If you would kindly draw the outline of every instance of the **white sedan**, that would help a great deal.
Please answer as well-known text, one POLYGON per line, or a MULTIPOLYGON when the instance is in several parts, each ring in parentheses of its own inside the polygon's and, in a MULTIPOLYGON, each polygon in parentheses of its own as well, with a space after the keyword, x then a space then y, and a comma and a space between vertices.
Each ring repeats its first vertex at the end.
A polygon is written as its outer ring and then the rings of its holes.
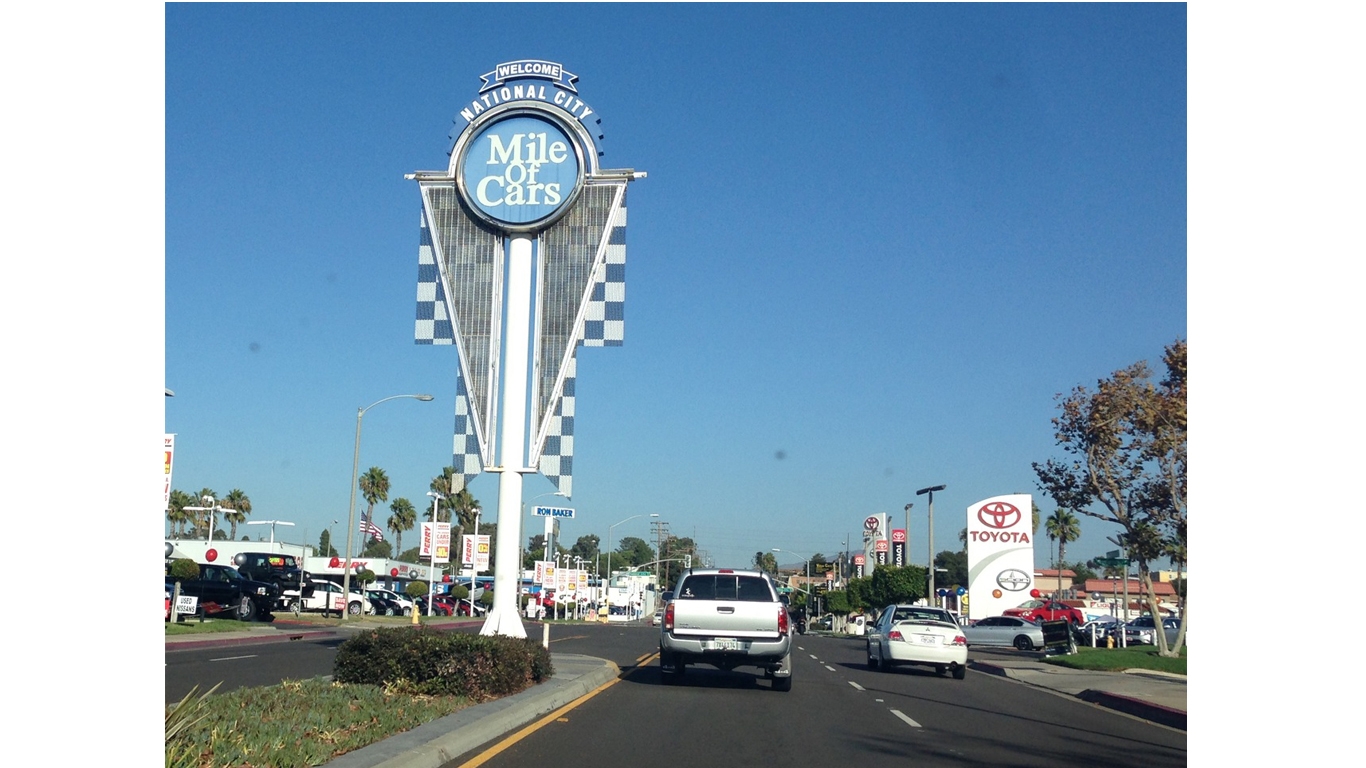
POLYGON ((867 662, 870 669, 890 670, 898 664, 918 664, 932 667, 941 674, 951 671, 955 679, 964 679, 966 675, 967 651, 967 640, 962 630, 947 611, 932 607, 908 605, 893 605, 885 608, 876 621, 867 630, 867 662))

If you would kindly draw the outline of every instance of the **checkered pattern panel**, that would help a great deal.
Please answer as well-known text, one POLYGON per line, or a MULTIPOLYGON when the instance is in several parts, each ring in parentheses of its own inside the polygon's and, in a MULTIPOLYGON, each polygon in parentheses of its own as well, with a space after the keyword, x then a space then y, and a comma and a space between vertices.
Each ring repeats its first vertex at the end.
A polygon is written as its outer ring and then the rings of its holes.
POLYGON ((456 383, 456 405, 452 465, 456 471, 453 479, 454 491, 465 487, 471 479, 483 472, 483 464, 474 422, 469 405, 469 395, 462 377, 457 370, 456 383))
POLYGON ((572 474, 575 404, 576 366, 577 349, 564 369, 565 378, 562 394, 550 422, 546 439, 539 458, 538 467, 540 473, 556 484, 557 490, 572 498, 572 474))
POLYGON ((415 338, 416 344, 441 345, 454 345, 454 329, 447 312, 447 304, 440 278, 425 210, 421 215, 415 338))
POLYGON ((613 218, 604 261, 595 272, 593 286, 586 310, 582 344, 589 347, 622 346, 624 341, 625 270, 626 264, 625 232, 627 212, 624 192, 622 201, 613 218))

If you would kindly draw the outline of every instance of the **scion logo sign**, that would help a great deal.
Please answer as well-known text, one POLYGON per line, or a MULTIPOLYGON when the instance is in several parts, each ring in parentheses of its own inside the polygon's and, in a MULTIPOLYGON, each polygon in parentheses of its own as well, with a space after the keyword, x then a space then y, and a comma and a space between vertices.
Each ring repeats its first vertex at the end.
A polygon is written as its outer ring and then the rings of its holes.
POLYGON ((1002 588, 1008 591, 1016 592, 1024 590, 1031 582, 1030 576, 1022 571, 1017 569, 1006 569, 997 574, 996 583, 1002 588))

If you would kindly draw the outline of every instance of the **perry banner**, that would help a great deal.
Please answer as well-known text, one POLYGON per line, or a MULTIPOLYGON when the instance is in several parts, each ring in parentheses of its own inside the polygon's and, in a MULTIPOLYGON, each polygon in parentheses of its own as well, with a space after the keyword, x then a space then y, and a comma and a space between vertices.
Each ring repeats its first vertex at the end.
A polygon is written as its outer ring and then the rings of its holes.
POLYGON ((482 573, 489 570, 490 556, 490 535, 463 535, 461 539, 462 547, 462 555, 461 564, 467 566, 473 566, 475 573, 482 573))
POLYGON ((1033 587, 1034 557, 1032 539, 1032 499, 1030 494, 1013 494, 989 498, 967 507, 967 549, 969 576, 969 618, 974 620, 999 615, 1029 599, 1029 592, 1033 587))
POLYGON ((434 523, 423 522, 421 526, 421 539, 420 556, 432 558, 433 563, 448 563, 450 559, 450 538, 451 532, 449 523, 442 522, 434 523))
POLYGON ((164 504, 169 506, 169 495, 171 490, 175 434, 165 434, 164 465, 164 504))

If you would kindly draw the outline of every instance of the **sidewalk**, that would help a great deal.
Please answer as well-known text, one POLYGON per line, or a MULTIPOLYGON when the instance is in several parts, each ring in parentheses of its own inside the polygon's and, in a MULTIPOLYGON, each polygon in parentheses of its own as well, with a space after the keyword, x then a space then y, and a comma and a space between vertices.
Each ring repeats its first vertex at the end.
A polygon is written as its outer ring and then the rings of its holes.
POLYGON ((990 662, 969 660, 969 669, 1002 676, 1038 687, 1044 688, 1169 727, 1186 730, 1187 716, 1187 679, 1183 676, 1149 670, 1135 669, 1118 672, 1075 670, 1031 659, 1011 660, 994 659, 990 662))

